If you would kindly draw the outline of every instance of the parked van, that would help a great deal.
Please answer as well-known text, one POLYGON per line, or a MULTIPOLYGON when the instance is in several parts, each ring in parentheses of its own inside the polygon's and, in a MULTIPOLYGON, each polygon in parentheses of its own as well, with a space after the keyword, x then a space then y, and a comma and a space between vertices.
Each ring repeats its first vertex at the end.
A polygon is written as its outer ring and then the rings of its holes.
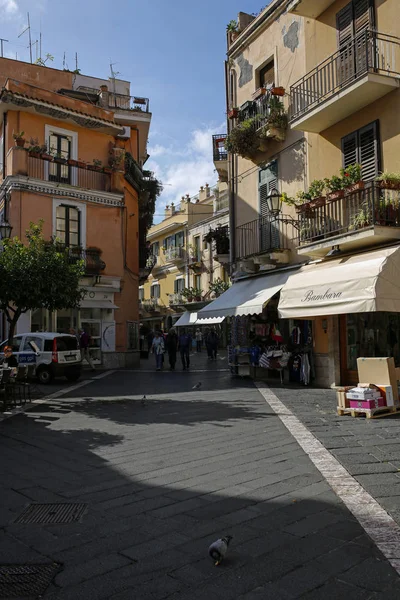
MULTIPOLYGON (((79 346, 78 340, 74 335, 48 332, 37 332, 33 333, 19 334, 14 336, 12 346, 13 352, 17 359, 19 364, 36 364, 36 376, 42 384, 49 384, 53 378, 65 376, 70 381, 74 381, 78 380, 81 374, 82 365, 81 360, 81 352, 79 346), (33 348, 37 348, 37 352, 33 348), (33 342, 32 347, 30 342, 33 342)), ((3 349, 9 342, 5 341, 0 344, 0 354, 3 355, 3 349)))

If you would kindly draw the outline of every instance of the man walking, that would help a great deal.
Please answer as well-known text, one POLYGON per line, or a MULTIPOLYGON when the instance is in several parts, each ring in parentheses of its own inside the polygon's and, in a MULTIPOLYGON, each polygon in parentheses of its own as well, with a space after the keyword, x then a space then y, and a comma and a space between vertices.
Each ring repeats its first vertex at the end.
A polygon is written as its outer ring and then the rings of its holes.
POLYGON ((196 330, 195 336, 196 342, 196 349, 198 353, 201 352, 202 348, 202 346, 203 336, 201 331, 198 327, 196 330))
POLYGON ((169 357, 170 370, 175 370, 176 359, 177 355, 178 341, 178 337, 175 328, 171 327, 166 339, 166 347, 169 357))
POLYGON ((189 369, 190 365, 190 349, 192 345, 192 338, 190 334, 183 330, 179 337, 179 341, 178 345, 182 362, 183 370, 189 369))
POLYGON ((85 358, 92 370, 92 371, 96 370, 94 365, 91 357, 89 348, 90 344, 90 335, 87 333, 82 329, 80 331, 79 329, 80 337, 80 343, 82 358, 82 362, 85 358))

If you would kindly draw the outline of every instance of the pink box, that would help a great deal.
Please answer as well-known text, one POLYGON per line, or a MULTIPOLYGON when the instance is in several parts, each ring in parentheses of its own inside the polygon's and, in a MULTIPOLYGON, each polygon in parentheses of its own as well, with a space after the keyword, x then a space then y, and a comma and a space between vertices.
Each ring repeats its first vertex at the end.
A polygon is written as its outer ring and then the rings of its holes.
POLYGON ((377 398, 379 399, 359 400, 350 400, 350 408, 369 409, 373 409, 377 408, 384 407, 386 406, 385 402, 383 398, 377 398))

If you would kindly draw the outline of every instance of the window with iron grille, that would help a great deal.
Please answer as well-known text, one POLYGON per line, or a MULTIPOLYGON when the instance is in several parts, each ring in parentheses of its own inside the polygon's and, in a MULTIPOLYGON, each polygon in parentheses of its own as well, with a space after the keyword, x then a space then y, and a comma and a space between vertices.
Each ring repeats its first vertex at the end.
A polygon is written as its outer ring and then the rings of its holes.
POLYGON ((363 180, 368 181, 374 180, 380 171, 380 144, 379 121, 376 121, 342 138, 342 144, 343 166, 345 168, 354 163, 358 163, 362 165, 362 176, 363 180))
POLYGON ((56 209, 56 237, 66 246, 70 247, 81 246, 81 217, 79 209, 72 206, 60 205, 56 209))
POLYGON ((127 344, 128 350, 137 350, 139 347, 139 322, 129 321, 127 323, 127 344))

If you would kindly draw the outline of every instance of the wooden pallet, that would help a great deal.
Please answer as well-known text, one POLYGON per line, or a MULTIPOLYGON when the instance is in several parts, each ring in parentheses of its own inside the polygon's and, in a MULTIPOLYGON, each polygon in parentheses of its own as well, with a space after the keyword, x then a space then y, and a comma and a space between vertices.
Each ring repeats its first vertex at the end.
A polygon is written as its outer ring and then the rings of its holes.
POLYGON ((384 417, 399 413, 400 411, 400 406, 395 406, 391 407, 381 407, 374 409, 352 408, 347 408, 337 407, 337 415, 342 416, 349 414, 354 417, 365 415, 367 419, 370 419, 384 417))

